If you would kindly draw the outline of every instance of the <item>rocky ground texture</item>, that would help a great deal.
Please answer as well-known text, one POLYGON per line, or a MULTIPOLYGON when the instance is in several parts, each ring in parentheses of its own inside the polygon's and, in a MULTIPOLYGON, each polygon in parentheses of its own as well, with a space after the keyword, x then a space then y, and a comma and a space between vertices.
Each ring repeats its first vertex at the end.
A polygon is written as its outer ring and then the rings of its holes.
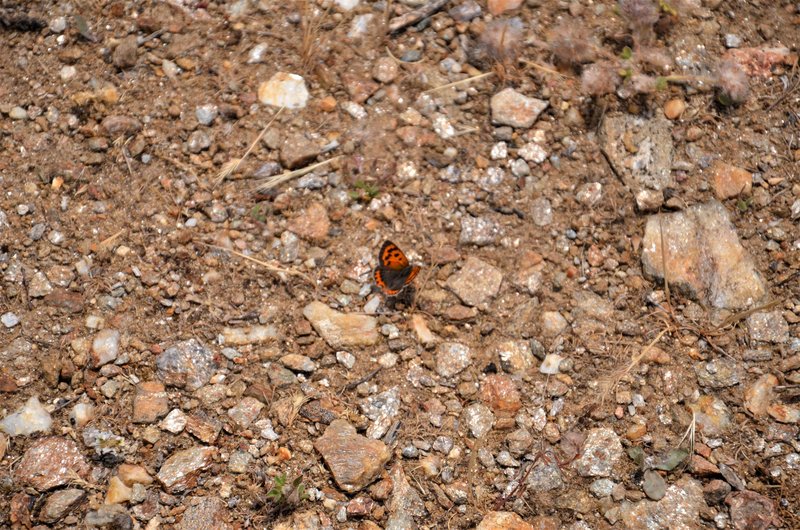
POLYGON ((800 9, 795 2, 512 0, 99 1, 4 3, 0 7, 0 374, 0 524, 3 528, 392 529, 798 528, 800 493, 800 79, 797 69, 800 9), (383 240, 396 242, 422 271, 398 297, 386 298, 371 282, 383 240))

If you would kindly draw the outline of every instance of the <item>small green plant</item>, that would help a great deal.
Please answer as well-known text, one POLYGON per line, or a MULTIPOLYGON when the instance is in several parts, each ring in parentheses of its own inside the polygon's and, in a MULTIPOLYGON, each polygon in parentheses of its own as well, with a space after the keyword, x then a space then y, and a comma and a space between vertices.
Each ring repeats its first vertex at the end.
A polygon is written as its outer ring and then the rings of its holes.
POLYGON ((267 206, 263 203, 256 203, 251 210, 250 215, 254 220, 261 222, 266 222, 266 216, 267 206))
POLYGON ((373 199, 379 195, 380 191, 378 187, 362 180, 357 180, 354 185, 355 190, 349 192, 351 199, 367 202, 373 199))
POLYGON ((302 483, 302 476, 299 476, 289 483, 287 475, 285 473, 275 477, 273 486, 266 494, 273 504, 276 509, 281 510, 298 505, 304 500, 308 498, 305 487, 302 483))
POLYGON ((737 210, 741 213, 746 213, 750 208, 752 204, 752 197, 747 197, 745 198, 739 198, 736 204, 737 210))

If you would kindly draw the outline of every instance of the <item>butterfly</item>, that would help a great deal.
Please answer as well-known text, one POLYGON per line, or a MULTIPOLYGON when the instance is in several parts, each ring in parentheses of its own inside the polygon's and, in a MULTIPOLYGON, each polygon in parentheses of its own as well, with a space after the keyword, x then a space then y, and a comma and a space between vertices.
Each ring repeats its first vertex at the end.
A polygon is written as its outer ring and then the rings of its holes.
POLYGON ((383 243, 378 256, 378 265, 374 272, 375 283, 381 288, 386 295, 391 296, 397 295, 403 288, 411 283, 420 271, 420 267, 410 265, 408 260, 404 253, 393 243, 387 240, 383 243))

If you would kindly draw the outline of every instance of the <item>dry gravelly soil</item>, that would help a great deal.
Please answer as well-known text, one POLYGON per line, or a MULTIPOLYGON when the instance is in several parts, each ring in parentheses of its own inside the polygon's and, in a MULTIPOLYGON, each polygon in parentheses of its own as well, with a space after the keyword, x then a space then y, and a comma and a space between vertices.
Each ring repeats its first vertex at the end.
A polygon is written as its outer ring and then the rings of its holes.
MULTIPOLYGON (((421 23, 389 35, 384 21, 413 9, 413 2, 362 2, 351 11, 318 9, 303 2, 96 1, 4 3, 0 39, 0 286, 0 345, 0 414, 7 417, 36 395, 54 421, 48 432, 0 438, 0 526, 75 528, 94 523, 108 527, 285 528, 473 528, 492 510, 514 512, 537 528, 645 527, 620 515, 626 509, 660 505, 646 497, 633 446, 653 458, 693 444, 695 459, 658 474, 684 491, 695 517, 677 527, 797 528, 800 485, 798 423, 748 411, 744 392, 766 373, 777 377, 772 399, 796 407, 800 301, 798 290, 798 159, 798 78, 790 63, 772 65, 768 75, 750 79, 751 96, 739 106, 724 107, 713 92, 675 83, 646 96, 582 95, 579 70, 557 64, 540 43, 560 19, 585 25, 597 44, 617 57, 632 40, 615 2, 533 0, 493 18, 481 0, 482 13, 468 23, 452 19, 455 0, 421 23), (737 312, 710 308, 643 275, 640 247, 647 217, 600 150, 597 130, 605 117, 628 114, 655 120, 672 98, 687 105, 681 116, 670 121, 675 182, 661 209, 676 211, 714 199, 708 164, 717 158, 753 173, 753 193, 723 200, 742 243, 765 280, 771 309, 788 324, 789 333, 775 343, 754 344, 743 317, 720 333, 717 325, 737 312), (380 339, 372 346, 332 348, 302 313, 314 299, 347 313, 363 313, 382 240, 394 240, 423 271, 397 301, 383 300, 376 315, 380 339), (346 420, 364 436, 375 420, 365 416, 364 399, 396 387, 401 404, 382 433, 390 458, 373 482, 356 492, 342 488, 315 444, 334 418, 346 420), (219 449, 188 488, 173 490, 155 480, 104 523, 96 516, 122 463, 141 465, 152 477, 175 452, 204 444, 219 449), (24 454, 47 435, 73 439, 92 470, 50 489, 38 489, 17 471, 24 454), (284 109, 238 170, 216 185, 217 174, 229 160, 240 157, 278 109, 258 102, 258 86, 279 71, 303 75, 311 95, 305 109, 284 109), (194 337, 213 353, 217 365, 204 391, 169 383, 156 369, 157 355, 194 337), (525 32, 516 58, 469 64, 470 46, 491 20, 520 17, 525 32), (493 265, 504 275, 498 292, 474 308, 457 297, 448 281, 472 257, 493 265), (493 125, 489 98, 507 86, 550 103, 531 128, 493 125), (693 421, 688 406, 702 395, 721 399, 730 427, 713 436, 699 428, 681 441, 693 421), (134 398, 142 382, 164 383, 168 402, 151 421, 133 422, 134 398), (590 433, 605 433, 597 458, 613 458, 609 487, 576 463, 590 433), (339 156, 314 174, 257 194, 257 169, 270 174, 339 156), (222 426, 218 436, 167 430, 160 421, 173 408, 222 426), (101 328, 120 331, 120 347, 113 362, 100 367, 87 347, 101 328), (223 351, 224 329, 274 325, 278 335, 223 351), (738 376, 731 384, 703 385, 696 366, 722 359, 738 376), (67 487, 86 493, 53 521, 42 515, 47 498, 67 487), (443 366, 438 342, 461 343, 472 352, 465 369, 443 366), (227 412, 250 395, 266 404, 250 425, 241 426, 227 412), (102 457, 85 441, 84 430, 92 427, 123 439, 102 457), (531 367, 506 367, 497 346, 520 340, 531 367), (302 479, 307 498, 266 495, 282 476, 302 479), (479 245, 462 239, 465 217, 496 223, 479 245), (512 173, 518 149, 536 139, 546 158, 512 173), (284 140, 301 133, 318 148, 297 163, 284 140), (475 405, 495 426, 477 438, 464 409, 475 405), (508 486, 558 459, 553 487, 542 480, 508 486), (78 402, 95 406, 87 425, 74 425, 69 416, 78 402), (541 359, 553 352, 563 357, 558 375, 540 374, 541 359), (480 72, 494 75, 419 97, 424 91, 480 72), (588 330, 579 315, 588 310, 581 293, 595 294, 598 308, 588 330), (101 124, 109 117, 135 118, 140 126, 111 131, 101 124), (354 16, 375 14, 361 37, 348 38, 354 16), (589 182, 602 184, 599 201, 579 200, 577 190, 589 182), (214 104, 219 112, 210 124, 199 124, 196 110, 214 104), (412 321, 416 314, 438 341, 424 344, 412 321), (437 112, 453 124, 455 136, 434 131, 437 112), (517 389, 499 397, 485 388, 488 380, 517 389), (657 349, 625 372, 631 358, 652 343, 657 349), (114 51, 131 36, 140 38, 127 57, 114 51), (22 14, 43 21, 44 27, 19 27, 22 14), (266 44, 260 61, 248 63, 252 48, 266 44), (389 73, 376 82, 372 73, 379 62, 389 73), (502 178, 481 180, 493 168, 503 168, 502 178), (418 493, 424 507, 402 507, 418 493), (398 489, 402 474, 416 493, 398 489), (732 500, 738 489, 760 495, 732 500), (269 418, 278 438, 262 433, 269 418), (223 501, 195 509, 207 497, 223 501), (352 100, 367 113, 350 112, 352 100)), ((711 69, 725 51, 726 34, 737 36, 743 47, 798 47, 798 8, 794 2, 685 1, 674 16, 662 14, 655 45, 674 57, 699 50, 711 69)))

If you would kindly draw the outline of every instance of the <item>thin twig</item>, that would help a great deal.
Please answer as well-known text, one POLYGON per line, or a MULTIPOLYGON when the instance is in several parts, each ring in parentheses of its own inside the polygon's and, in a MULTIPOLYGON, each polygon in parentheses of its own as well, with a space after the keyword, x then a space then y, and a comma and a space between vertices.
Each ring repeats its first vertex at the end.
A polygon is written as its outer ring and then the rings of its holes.
POLYGON ((257 186, 254 191, 262 192, 273 188, 284 182, 311 172, 318 168, 328 164, 342 157, 340 155, 330 159, 296 170, 284 173, 267 178, 264 183, 257 186))
POLYGON ((556 70, 532 61, 524 59, 520 59, 520 63, 521 62, 526 65, 534 68, 543 72, 551 74, 556 75, 564 79, 568 79, 570 77, 556 70))
POLYGON ((285 107, 281 106, 275 114, 265 126, 248 148, 242 157, 238 159, 233 159, 223 165, 222 169, 220 170, 214 183, 214 188, 218 185, 228 176, 235 172, 248 155, 252 152, 255 147, 275 120, 281 113, 285 107))
POLYGON ((303 278, 316 288, 316 284, 314 280, 304 273, 291 269, 282 268, 277 266, 241 253, 234 250, 219 246, 210 244, 200 241, 195 241, 195 242, 210 248, 212 248, 231 253, 244 259, 251 261, 264 267, 271 272, 282 273, 303 278))
POLYGON ((423 94, 425 94, 457 86, 494 75, 495 75, 495 72, 486 72, 488 73, 483 73, 457 81, 449 83, 423 91, 423 94))
POLYGON ((430 16, 443 8, 451 0, 431 0, 428 4, 400 16, 396 17, 389 22, 389 33, 395 33, 430 16))

